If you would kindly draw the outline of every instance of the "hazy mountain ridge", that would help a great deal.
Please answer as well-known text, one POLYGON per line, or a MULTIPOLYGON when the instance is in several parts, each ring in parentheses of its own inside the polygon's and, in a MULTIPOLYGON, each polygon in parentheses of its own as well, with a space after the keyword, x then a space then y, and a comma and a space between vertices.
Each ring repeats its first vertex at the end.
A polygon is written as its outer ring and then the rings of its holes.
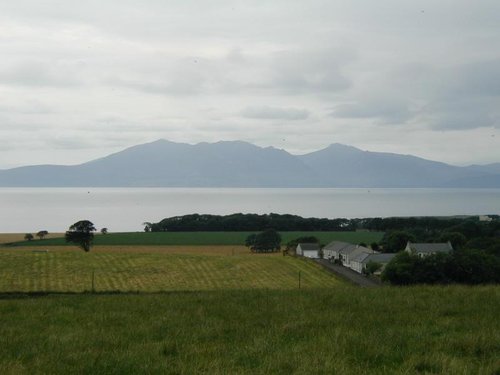
POLYGON ((194 145, 159 140, 154 142, 131 147, 116 153, 75 166, 42 165, 22 167, 0 171, 0 186, 39 187, 200 187, 500 187, 500 163, 478 166, 460 167, 407 155, 364 151, 351 146, 333 144, 324 149, 303 155, 293 155, 284 150, 271 147, 262 148, 246 142, 234 141, 211 143, 204 142, 194 145))

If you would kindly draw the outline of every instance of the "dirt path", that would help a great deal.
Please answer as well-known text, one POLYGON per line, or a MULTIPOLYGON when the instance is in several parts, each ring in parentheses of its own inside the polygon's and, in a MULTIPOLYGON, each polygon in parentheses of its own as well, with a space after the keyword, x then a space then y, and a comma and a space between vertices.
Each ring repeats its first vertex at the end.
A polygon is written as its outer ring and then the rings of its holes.
POLYGON ((378 287, 382 285, 375 281, 364 276, 346 267, 341 266, 330 263, 328 260, 322 259, 316 259, 315 261, 331 272, 359 286, 364 287, 378 287))

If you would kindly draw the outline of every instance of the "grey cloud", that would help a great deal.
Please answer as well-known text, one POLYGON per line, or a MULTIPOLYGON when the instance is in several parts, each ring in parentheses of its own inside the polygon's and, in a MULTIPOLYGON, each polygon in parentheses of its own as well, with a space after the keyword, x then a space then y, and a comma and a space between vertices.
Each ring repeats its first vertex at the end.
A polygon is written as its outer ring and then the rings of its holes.
POLYGON ((308 48, 303 50, 287 51, 276 53, 271 64, 271 76, 269 84, 278 90, 290 94, 302 94, 306 93, 313 94, 346 90, 351 86, 351 81, 342 71, 342 67, 352 59, 352 51, 348 50, 338 50, 334 48, 318 49, 312 49, 308 48))
POLYGON ((67 87, 76 86, 80 84, 72 67, 65 64, 51 64, 44 62, 36 62, 30 61, 28 62, 23 62, 10 67, 6 68, 0 70, 0 83, 10 85, 14 85, 36 87, 67 87))
POLYGON ((427 95, 430 99, 428 103, 422 110, 422 118, 427 119, 430 127, 437 130, 456 130, 471 129, 483 127, 493 127, 500 128, 500 61, 481 61, 468 64, 464 64, 453 67, 447 71, 437 70, 434 75, 434 80, 439 84, 433 83, 427 95))
POLYGON ((242 117, 252 119, 268 119, 275 120, 277 119, 294 121, 299 120, 303 120, 308 119, 310 115, 309 111, 303 109, 287 108, 282 108, 263 106, 262 107, 256 106, 252 106, 244 109, 240 113, 242 117))
POLYGON ((385 124, 401 124, 407 122, 413 115, 409 108, 409 103, 401 100, 383 98, 373 99, 374 98, 363 101, 338 105, 331 114, 333 117, 344 118, 355 118, 353 119, 373 118, 378 119, 379 122, 385 124))
POLYGON ((500 128, 500 112, 498 109, 499 102, 494 100, 489 100, 480 97, 468 98, 458 96, 447 101, 438 102, 431 104, 425 113, 426 121, 432 129, 439 130, 462 130, 479 128, 484 127, 493 127, 500 128))
POLYGON ((23 100, 23 103, 18 103, 14 105, 4 105, 0 104, 0 113, 10 113, 28 115, 42 115, 47 114, 54 113, 53 108, 39 101, 31 100, 23 100))
POLYGON ((464 96, 491 96, 500 97, 500 59, 498 60, 476 62, 462 65, 455 69, 454 69, 452 77, 449 78, 450 82, 449 90, 452 94, 464 96))
POLYGON ((437 130, 461 130, 485 127, 500 127, 500 62, 487 60, 464 64, 454 64, 444 68, 438 68, 428 64, 412 64, 396 66, 371 82, 368 88, 355 89, 348 95, 354 98, 350 102, 338 104, 331 113, 332 117, 351 119, 373 119, 375 124, 402 124, 411 123, 437 130))

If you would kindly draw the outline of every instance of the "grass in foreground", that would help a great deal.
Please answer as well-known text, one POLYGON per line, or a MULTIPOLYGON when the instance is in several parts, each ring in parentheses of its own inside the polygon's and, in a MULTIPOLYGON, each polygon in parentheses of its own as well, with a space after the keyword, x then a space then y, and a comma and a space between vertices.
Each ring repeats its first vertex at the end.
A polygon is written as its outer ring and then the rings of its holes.
MULTIPOLYGON (((112 233, 105 235, 96 235, 95 240, 95 245, 170 245, 244 245, 246 239, 248 235, 257 232, 156 232, 152 233, 138 232, 129 232, 125 233, 112 233)), ((372 242, 379 242, 383 235, 383 232, 280 232, 284 244, 299 237, 308 236, 314 236, 318 238, 322 244, 326 244, 334 240, 356 243, 364 242, 368 244, 372 242)), ((13 246, 53 246, 66 245, 64 238, 52 238, 43 240, 23 241, 10 244, 13 246)))
POLYGON ((21 249, 0 250, 0 292, 37 292, 41 291, 76 292, 92 290, 92 278, 95 291, 180 291, 265 288, 274 289, 292 289, 298 287, 299 271, 301 278, 301 287, 310 288, 323 286, 332 287, 341 284, 339 280, 311 261, 289 257, 284 257, 280 254, 259 254, 243 253, 241 247, 231 251, 210 253, 210 247, 207 252, 177 253, 165 251, 145 251, 140 248, 130 248, 126 251, 100 250, 96 248, 89 253, 78 250, 60 248, 56 251, 44 253, 21 249))
POLYGON ((411 374, 475 374, 494 375, 500 372, 500 333, 498 322, 500 307, 500 287, 458 287, 457 286, 365 289, 347 287, 290 291, 241 291, 178 293, 142 295, 50 295, 45 297, 0 299, 0 374, 63 373, 95 374, 99 373, 218 374, 411 374))

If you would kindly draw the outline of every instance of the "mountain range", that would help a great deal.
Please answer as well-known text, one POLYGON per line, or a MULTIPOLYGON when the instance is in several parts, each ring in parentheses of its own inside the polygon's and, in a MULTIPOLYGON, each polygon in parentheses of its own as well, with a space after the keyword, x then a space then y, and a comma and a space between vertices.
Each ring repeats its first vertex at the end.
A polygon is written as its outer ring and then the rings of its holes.
POLYGON ((159 140, 154 142, 135 146, 99 159, 73 166, 53 165, 39 165, 0 170, 0 186, 5 187, 357 187, 361 188, 392 187, 408 188, 421 187, 500 188, 500 163, 460 167, 408 155, 363 151, 354 147, 338 144, 333 144, 324 149, 303 155, 293 155, 284 150, 271 147, 262 148, 246 142, 236 141, 223 141, 215 143, 201 143, 194 145, 159 140))

